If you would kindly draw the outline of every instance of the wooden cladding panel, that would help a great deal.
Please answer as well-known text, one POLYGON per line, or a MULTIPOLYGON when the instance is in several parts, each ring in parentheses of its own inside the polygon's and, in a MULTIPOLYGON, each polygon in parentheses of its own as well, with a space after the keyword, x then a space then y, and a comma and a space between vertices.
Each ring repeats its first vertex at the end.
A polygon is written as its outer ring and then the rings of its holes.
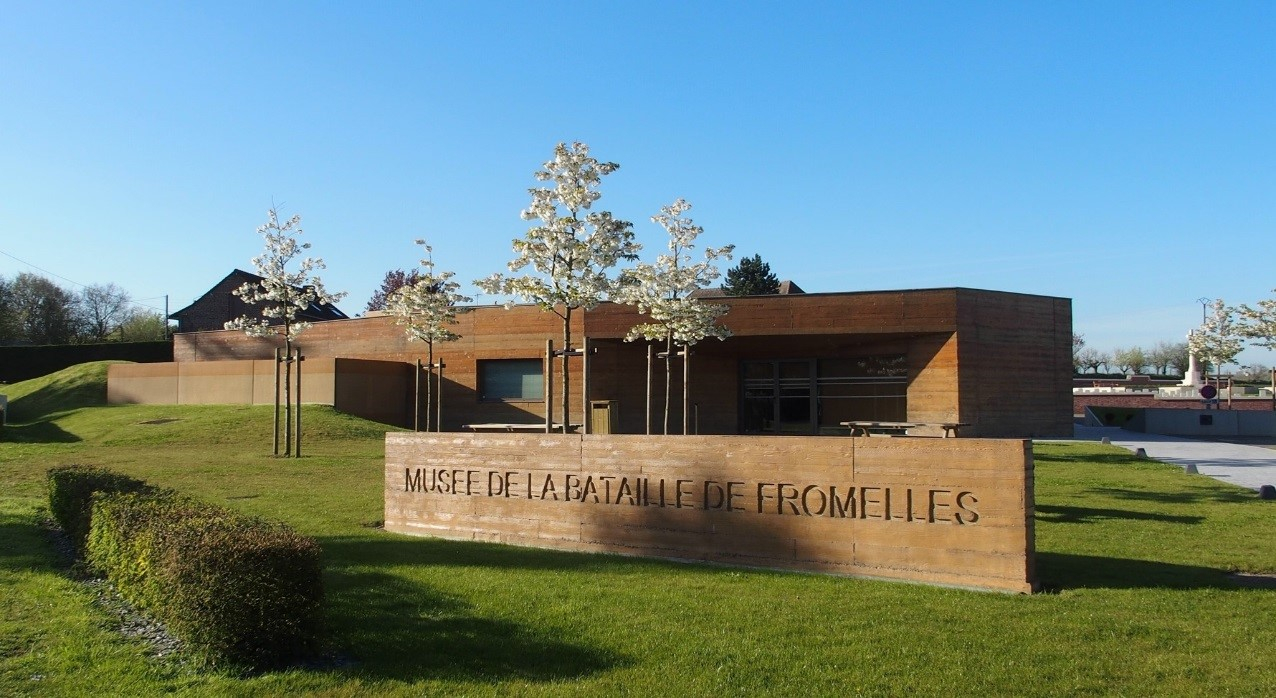
MULTIPOLYGON (((720 321, 736 336, 823 334, 866 334, 908 332, 940 332, 956 330, 956 288, 938 290, 786 295, 705 299, 709 303, 729 305, 731 309, 720 321)), ((632 307, 604 303, 587 314, 586 328, 592 338, 620 338, 643 319, 632 307)))
POLYGON ((909 580, 1023 592, 1033 589, 1032 458, 1026 441, 789 437, 588 435, 424 434, 387 434, 385 484, 387 530, 455 539, 489 541, 566 550, 603 552, 909 580))
POLYGON ((1071 382, 1071 303, 1066 299, 1010 294, 988 294, 963 290, 959 303, 958 322, 962 414, 977 415, 978 423, 970 433, 980 436, 1050 436, 1070 434, 1072 425, 1071 382))

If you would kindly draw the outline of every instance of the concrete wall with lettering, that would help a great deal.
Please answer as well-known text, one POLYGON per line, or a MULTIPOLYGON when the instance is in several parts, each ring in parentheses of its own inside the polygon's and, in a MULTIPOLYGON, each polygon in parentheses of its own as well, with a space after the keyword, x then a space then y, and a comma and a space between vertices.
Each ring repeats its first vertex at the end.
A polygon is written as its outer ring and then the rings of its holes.
POLYGON ((385 526, 393 532, 578 551, 600 552, 882 578, 1018 592, 1034 589, 1033 472, 1030 444, 1025 440, 817 437, 460 434, 390 433, 386 435, 385 526))

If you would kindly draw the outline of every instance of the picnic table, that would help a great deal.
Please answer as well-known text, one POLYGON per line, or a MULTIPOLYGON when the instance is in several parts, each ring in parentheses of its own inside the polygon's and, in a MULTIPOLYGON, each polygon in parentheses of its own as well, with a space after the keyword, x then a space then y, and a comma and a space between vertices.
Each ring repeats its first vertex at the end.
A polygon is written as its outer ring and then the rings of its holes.
MULTIPOLYGON (((477 423, 461 425, 463 429, 476 432, 545 432, 547 426, 543 423, 477 423)), ((561 432, 563 425, 560 423, 551 424, 551 432, 561 432)), ((573 430, 581 426, 578 424, 572 424, 568 427, 573 430)))
POLYGON ((906 435, 909 429, 928 427, 935 427, 943 429, 944 433, 943 438, 956 437, 960 428, 970 426, 970 423, 948 422, 936 423, 918 422, 864 421, 849 421, 840 423, 841 426, 848 427, 851 436, 855 436, 859 431, 864 436, 872 436, 875 432, 890 435, 906 435))

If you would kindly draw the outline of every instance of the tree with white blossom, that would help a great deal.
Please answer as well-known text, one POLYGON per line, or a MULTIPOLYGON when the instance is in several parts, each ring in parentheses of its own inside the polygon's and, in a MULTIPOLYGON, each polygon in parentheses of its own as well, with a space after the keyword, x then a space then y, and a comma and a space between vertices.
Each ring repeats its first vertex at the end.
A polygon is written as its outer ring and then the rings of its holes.
POLYGON ((289 269, 294 260, 312 245, 297 240, 302 233, 299 214, 280 224, 276 208, 267 211, 268 220, 256 230, 265 239, 265 250, 251 261, 262 281, 245 283, 232 292, 245 302, 260 307, 260 317, 243 316, 225 324, 226 329, 237 329, 256 337, 282 336, 285 347, 284 357, 285 373, 284 387, 285 407, 285 455, 292 455, 291 372, 293 357, 293 342, 312 324, 298 318, 299 313, 312 306, 334 303, 344 297, 345 293, 328 293, 314 270, 327 268, 322 259, 307 257, 299 259, 294 271, 289 269))
POLYGON ((1239 337, 1240 328, 1235 321, 1235 309, 1227 306, 1220 298, 1212 302, 1212 311, 1198 328, 1189 334, 1188 341, 1189 349, 1194 355, 1215 365, 1216 375, 1221 376, 1221 366, 1227 363, 1231 363, 1243 348, 1243 342, 1239 337))
POLYGON ((684 376, 683 434, 687 433, 688 421, 686 405, 690 379, 687 370, 690 347, 707 338, 724 339, 731 335, 730 330, 717 322, 730 308, 726 305, 705 303, 692 296, 694 291, 707 287, 721 276, 713 260, 730 258, 735 246, 705 247, 703 261, 693 262, 692 251, 696 246, 695 241, 704 229, 682 215, 693 206, 681 197, 650 219, 664 228, 668 235, 668 254, 659 255, 654 264, 641 263, 622 273, 622 284, 616 299, 637 307, 650 321, 632 327, 625 340, 664 341, 665 381, 663 433, 668 434, 671 394, 671 362, 677 348, 684 356, 684 376))
POLYGON ((1256 307, 1243 304, 1235 310, 1240 319, 1239 332, 1241 336, 1253 340, 1254 344, 1271 350, 1276 349, 1276 299, 1264 299, 1257 302, 1256 307))
POLYGON ((572 349, 571 322, 573 310, 595 308, 615 287, 615 279, 608 274, 619 262, 635 259, 640 246, 633 240, 632 223, 615 218, 609 211, 592 211, 592 206, 602 196, 598 189, 602 178, 619 168, 615 163, 601 162, 590 156, 587 144, 576 142, 570 145, 558 143, 551 159, 533 177, 548 185, 529 189, 532 199, 530 206, 520 214, 524 220, 537 221, 522 238, 513 240, 516 257, 507 264, 510 272, 531 271, 518 277, 498 274, 473 282, 485 293, 519 297, 562 319, 563 343, 561 355, 563 431, 569 430, 569 383, 568 362, 572 349))
MULTIPOLYGON (((450 271, 436 271, 432 256, 432 247, 421 238, 415 241, 424 248, 425 257, 419 261, 424 273, 415 273, 415 280, 393 291, 386 300, 386 311, 396 319, 397 324, 404 326, 408 340, 426 342, 429 373, 426 386, 426 423, 428 432, 431 410, 434 406, 432 385, 435 368, 443 369, 442 361, 436 367, 434 359, 434 342, 455 341, 461 337, 448 327, 456 323, 457 304, 471 302, 472 298, 459 293, 460 284, 453 280, 454 273, 450 271)), ((435 408, 435 430, 441 429, 441 417, 435 408)), ((416 429, 420 430, 420 421, 418 417, 414 419, 416 429)), ((441 384, 437 394, 441 396, 441 384)))

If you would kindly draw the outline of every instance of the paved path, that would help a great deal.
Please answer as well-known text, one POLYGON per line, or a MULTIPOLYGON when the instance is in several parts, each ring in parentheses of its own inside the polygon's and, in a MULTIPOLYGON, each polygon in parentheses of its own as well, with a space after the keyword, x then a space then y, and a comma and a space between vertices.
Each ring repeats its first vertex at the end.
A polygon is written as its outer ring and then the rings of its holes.
POLYGON ((1263 447, 1211 441, 1201 441, 1178 437, 1134 432, 1115 427, 1093 427, 1076 425, 1073 440, 1099 441, 1106 436, 1112 444, 1132 450, 1143 447, 1150 458, 1181 466, 1195 465, 1199 473, 1233 484, 1255 490, 1266 484, 1276 485, 1276 450, 1263 447))

